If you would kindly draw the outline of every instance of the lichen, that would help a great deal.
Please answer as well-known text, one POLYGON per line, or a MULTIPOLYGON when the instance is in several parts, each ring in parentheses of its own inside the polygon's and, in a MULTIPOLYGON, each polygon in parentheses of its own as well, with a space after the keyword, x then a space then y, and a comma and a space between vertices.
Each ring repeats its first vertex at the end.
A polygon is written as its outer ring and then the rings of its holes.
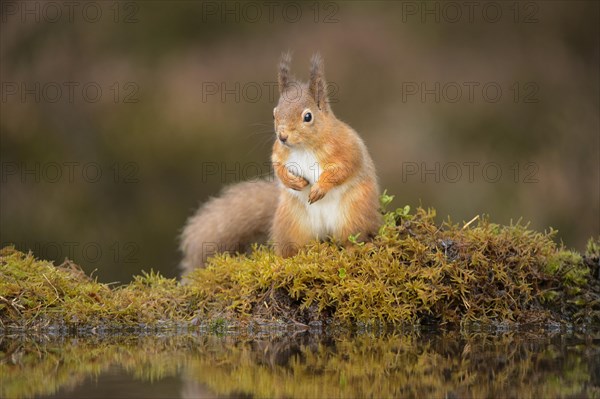
MULTIPOLYGON (((0 328, 40 328, 59 325, 63 328, 101 326, 105 328, 150 328, 203 325, 216 331, 226 330, 231 323, 248 323, 256 320, 301 325, 332 322, 342 325, 366 325, 506 323, 530 323, 561 322, 588 324, 600 321, 600 285, 598 281, 600 238, 590 240, 585 254, 581 255, 556 244, 553 240, 556 231, 534 232, 521 222, 505 226, 491 223, 487 217, 477 217, 467 223, 435 222, 435 210, 418 208, 413 212, 408 206, 384 213, 384 223, 376 237, 369 241, 354 236, 347 247, 331 242, 311 242, 294 257, 283 259, 266 246, 258 246, 248 255, 221 254, 209 260, 207 267, 189 273, 184 284, 151 271, 135 277, 132 283, 118 287, 101 284, 87 276, 74 264, 67 262, 57 267, 50 263, 7 247, 0 252, 0 328)), ((387 207, 394 197, 384 194, 381 208, 387 207)))

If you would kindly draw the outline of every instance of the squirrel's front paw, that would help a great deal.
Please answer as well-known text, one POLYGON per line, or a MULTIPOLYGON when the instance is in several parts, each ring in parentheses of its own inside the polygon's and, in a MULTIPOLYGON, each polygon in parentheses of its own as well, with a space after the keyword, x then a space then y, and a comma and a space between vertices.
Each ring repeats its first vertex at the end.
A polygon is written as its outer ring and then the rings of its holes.
POLYGON ((321 199, 324 197, 328 190, 324 189, 319 183, 315 183, 312 187, 310 191, 308 200, 309 204, 312 204, 321 199))
POLYGON ((288 187, 294 190, 299 191, 303 190, 309 184, 307 180, 301 177, 294 177, 293 179, 289 179, 289 180, 285 182, 287 187, 288 187))

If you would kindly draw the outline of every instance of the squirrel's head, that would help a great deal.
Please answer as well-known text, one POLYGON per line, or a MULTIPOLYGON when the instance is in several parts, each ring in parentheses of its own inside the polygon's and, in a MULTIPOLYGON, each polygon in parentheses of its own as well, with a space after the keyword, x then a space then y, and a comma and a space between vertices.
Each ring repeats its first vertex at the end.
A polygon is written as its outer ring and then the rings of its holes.
POLYGON ((319 54, 314 54, 311 60, 310 77, 309 83, 297 82, 290 73, 290 67, 291 57, 290 53, 284 53, 279 65, 278 81, 280 97, 277 105, 273 111, 275 130, 278 140, 285 145, 292 147, 312 142, 314 137, 323 131, 333 116, 332 112, 329 106, 327 95, 323 61, 319 54))

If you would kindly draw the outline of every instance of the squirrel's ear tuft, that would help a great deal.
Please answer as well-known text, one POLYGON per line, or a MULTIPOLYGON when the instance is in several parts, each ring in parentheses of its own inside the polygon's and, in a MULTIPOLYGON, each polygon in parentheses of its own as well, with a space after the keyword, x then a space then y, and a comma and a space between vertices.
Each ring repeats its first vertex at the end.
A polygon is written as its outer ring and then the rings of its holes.
POLYGON ((289 85, 292 79, 290 75, 290 68, 291 60, 292 56, 290 51, 288 51, 284 53, 283 52, 279 65, 278 77, 279 91, 281 95, 289 85))
POLYGON ((329 107, 324 71, 324 63, 322 58, 318 52, 312 56, 311 63, 310 73, 309 90, 310 94, 317 104, 319 109, 325 112, 329 112, 330 108, 329 107))

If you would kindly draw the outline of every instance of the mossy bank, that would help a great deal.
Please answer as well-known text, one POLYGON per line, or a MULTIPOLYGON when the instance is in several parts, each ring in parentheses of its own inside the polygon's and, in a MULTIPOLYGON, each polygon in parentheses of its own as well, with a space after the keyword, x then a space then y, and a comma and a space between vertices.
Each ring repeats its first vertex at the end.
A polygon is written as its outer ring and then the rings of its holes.
MULTIPOLYGON (((6 246, 0 253, 0 329, 86 328, 119 329, 192 328, 199 325, 214 328, 263 322, 295 326, 332 324, 345 326, 400 325, 410 324, 463 325, 474 323, 529 324, 566 323, 589 325, 600 321, 600 238, 590 239, 584 254, 569 251, 553 242, 554 232, 536 233, 520 223, 504 226, 492 223, 487 218, 477 218, 466 224, 435 221, 435 211, 419 208, 413 213, 406 207, 384 213, 385 222, 374 240, 364 242, 358 237, 352 237, 353 245, 347 249, 330 242, 312 242, 295 257, 284 259, 277 256, 268 247, 258 247, 249 255, 220 255, 210 260, 207 268, 195 270, 186 277, 186 285, 153 272, 137 275, 129 285, 113 287, 95 281, 70 262, 57 266, 6 246)), ((393 198, 384 194, 381 201, 384 209, 393 198)))

